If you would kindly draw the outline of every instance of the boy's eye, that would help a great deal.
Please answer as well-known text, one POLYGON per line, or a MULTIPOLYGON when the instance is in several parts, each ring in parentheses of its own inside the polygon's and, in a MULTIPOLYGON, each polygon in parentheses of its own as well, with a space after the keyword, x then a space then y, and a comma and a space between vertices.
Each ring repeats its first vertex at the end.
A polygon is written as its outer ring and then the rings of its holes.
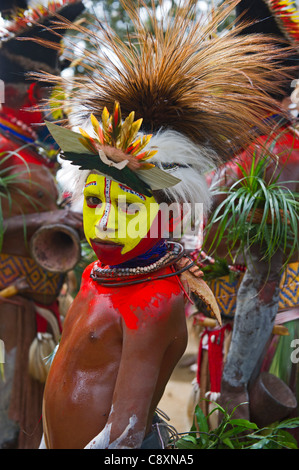
POLYGON ((92 208, 97 207, 97 206, 102 204, 102 201, 98 198, 94 196, 89 196, 85 198, 87 199, 86 200, 87 206, 92 208))
POLYGON ((138 204, 130 203, 120 203, 119 205, 119 209, 127 214, 132 215, 134 215, 140 212, 141 208, 142 207, 138 204))

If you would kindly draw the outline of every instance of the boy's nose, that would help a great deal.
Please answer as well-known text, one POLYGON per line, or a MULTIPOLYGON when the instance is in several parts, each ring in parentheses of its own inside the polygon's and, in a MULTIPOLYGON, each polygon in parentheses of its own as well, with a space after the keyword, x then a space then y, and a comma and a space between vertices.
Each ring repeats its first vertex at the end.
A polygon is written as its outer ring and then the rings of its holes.
POLYGON ((98 225, 100 229, 105 230, 107 229, 109 219, 111 210, 111 204, 109 203, 104 203, 104 210, 102 215, 99 221, 98 225))
POLYGON ((115 234, 116 224, 115 210, 113 205, 110 203, 105 203, 104 210, 102 215, 96 226, 96 232, 97 236, 100 236, 100 233, 104 233, 106 238, 111 233, 115 234))

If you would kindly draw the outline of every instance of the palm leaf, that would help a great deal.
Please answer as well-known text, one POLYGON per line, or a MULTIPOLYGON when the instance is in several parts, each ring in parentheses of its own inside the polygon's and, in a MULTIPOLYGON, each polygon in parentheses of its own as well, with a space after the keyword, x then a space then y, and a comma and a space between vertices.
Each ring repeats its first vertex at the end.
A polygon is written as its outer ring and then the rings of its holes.
POLYGON ((60 156, 64 159, 71 161, 72 164, 79 166, 79 169, 95 170, 102 174, 102 175, 107 176, 118 182, 125 184, 129 186, 133 189, 147 196, 151 196, 152 194, 150 189, 148 185, 141 180, 133 171, 126 167, 120 170, 112 166, 110 167, 102 162, 100 158, 96 155, 85 154, 72 152, 66 152, 60 156))
MULTIPOLYGON (((206 230, 206 239, 208 238, 212 225, 219 223, 215 235, 208 249, 216 251, 222 240, 226 240, 228 251, 232 252, 235 248, 244 254, 245 248, 257 244, 263 249, 263 259, 268 260, 279 250, 286 252, 286 264, 293 254, 299 248, 298 231, 298 224, 299 220, 298 209, 299 205, 298 194, 291 191, 286 187, 284 182, 279 181, 272 174, 269 181, 265 181, 265 172, 270 158, 267 153, 257 158, 254 152, 249 169, 237 163, 243 177, 226 190, 217 192, 220 194, 227 194, 226 198, 216 209, 211 217, 206 230), (255 213, 262 208, 263 213, 260 222, 256 223, 255 213)), ((277 169, 276 165, 273 171, 277 169)))

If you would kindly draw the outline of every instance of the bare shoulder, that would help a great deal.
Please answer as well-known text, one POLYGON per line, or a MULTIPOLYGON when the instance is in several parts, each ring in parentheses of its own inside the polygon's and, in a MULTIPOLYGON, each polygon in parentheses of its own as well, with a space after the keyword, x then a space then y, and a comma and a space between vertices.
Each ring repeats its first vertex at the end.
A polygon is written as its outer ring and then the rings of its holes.
POLYGON ((94 283, 91 278, 90 275, 92 271, 93 267, 96 262, 94 261, 85 268, 82 274, 81 280, 80 291, 83 289, 83 290, 90 289, 93 287, 94 283))
POLYGON ((97 303, 96 297, 102 306, 105 304, 110 315, 121 318, 123 323, 124 328, 133 331, 140 331, 144 325, 158 327, 157 321, 159 320, 159 324, 173 316, 182 316, 184 313, 184 298, 181 286, 176 276, 167 276, 170 271, 162 271, 166 276, 160 275, 136 284, 130 282, 119 285, 115 282, 114 286, 107 286, 99 284, 94 280, 89 277, 93 267, 93 262, 83 272, 80 290, 78 298, 79 303, 88 298, 92 298, 92 303, 97 303))
POLYGON ((174 320, 184 320, 184 296, 180 285, 175 276, 166 278, 153 280, 149 282, 140 283, 136 288, 125 289, 121 294, 122 300, 119 299, 119 294, 115 300, 118 304, 118 308, 122 307, 122 314, 127 327, 142 332, 145 328, 148 332, 150 328, 154 330, 165 328, 165 324, 171 320, 172 325, 176 325, 174 320), (128 318, 132 321, 128 323, 124 314, 125 311, 130 312, 128 318))

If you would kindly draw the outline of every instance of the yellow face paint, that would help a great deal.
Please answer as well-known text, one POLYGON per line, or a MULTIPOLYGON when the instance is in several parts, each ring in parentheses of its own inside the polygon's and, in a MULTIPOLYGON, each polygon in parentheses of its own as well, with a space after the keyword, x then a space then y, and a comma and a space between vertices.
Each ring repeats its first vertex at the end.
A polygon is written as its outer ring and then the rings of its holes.
POLYGON ((104 257, 107 264, 118 264, 122 262, 124 255, 128 254, 137 247, 148 233, 152 224, 158 213, 159 209, 159 204, 155 201, 154 197, 148 197, 135 191, 124 185, 97 174, 90 174, 86 182, 84 192, 83 218, 85 235, 88 242, 93 248, 100 259, 104 257))

